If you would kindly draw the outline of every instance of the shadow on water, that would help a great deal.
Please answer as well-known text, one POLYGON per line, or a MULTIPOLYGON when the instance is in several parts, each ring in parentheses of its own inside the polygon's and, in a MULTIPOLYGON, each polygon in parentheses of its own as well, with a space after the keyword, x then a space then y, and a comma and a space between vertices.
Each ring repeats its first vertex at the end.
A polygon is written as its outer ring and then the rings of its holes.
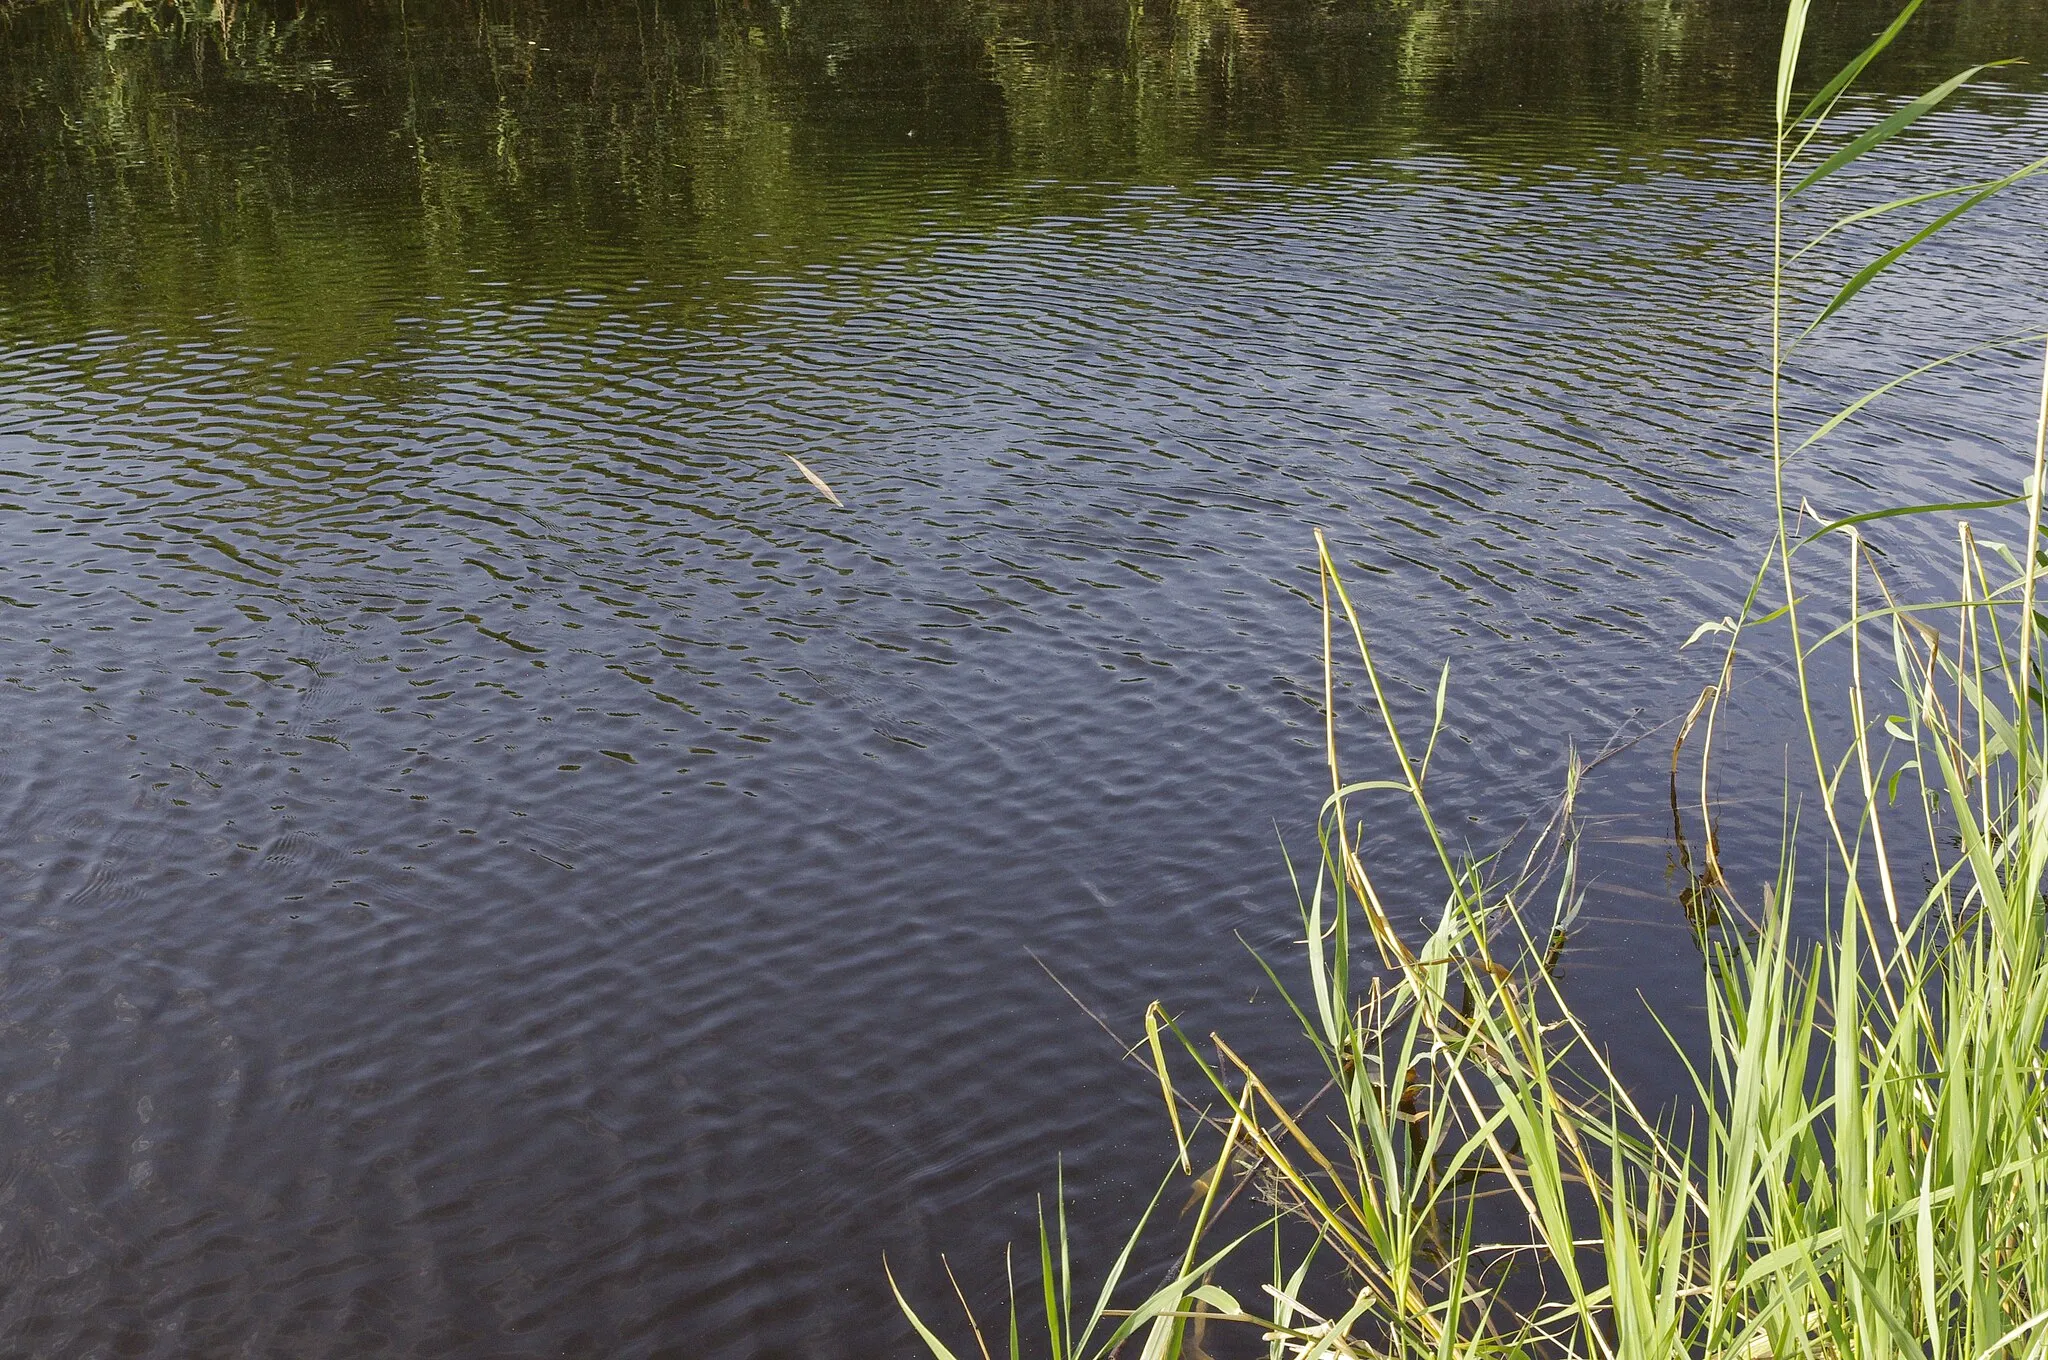
MULTIPOLYGON (((1682 719, 1708 663, 1676 645, 1739 595, 1761 512, 1753 239, 1764 207, 1751 115, 1780 14, 1750 2, 1060 3, 108 5, 0 0, 0 688, 0 1337, 18 1354, 874 1356, 905 1348, 880 1255, 916 1296, 938 1296, 940 1246, 986 1292, 1062 1153, 1083 1232, 1117 1233, 1169 1154, 1143 1082, 1031 957, 1125 1030, 1155 996, 1243 1029, 1276 1009, 1232 936, 1271 946, 1292 932, 1281 836, 1305 848, 1321 765, 1310 526, 1329 533, 1420 713, 1448 655, 1455 718, 1436 796, 1487 847, 1548 805, 1567 753, 1682 719)), ((1596 887, 1564 969, 1618 1028, 1697 978, 1670 826, 1670 772, 1650 739, 1604 766, 1586 793, 1596 887)), ((1798 376, 1804 417, 1900 358, 2037 319, 2040 199, 2028 190, 1898 280, 1798 376)), ((1800 489, 1830 509, 2013 482, 2006 361, 1994 354, 1903 399, 1892 426, 1854 425, 1800 489)), ((1897 90, 1985 53, 2048 56, 2048 16, 2030 3, 1940 5, 1884 77, 1897 90)), ((2017 160, 2048 133, 2037 77, 2020 71, 1961 106, 1917 155, 2017 160)), ((1764 690, 1722 776, 1780 768, 1764 690)), ((1777 804, 1728 808, 1723 840, 1776 831, 1777 804)), ((1671 1076, 1641 1044, 1620 1057, 1647 1084, 1671 1076)))

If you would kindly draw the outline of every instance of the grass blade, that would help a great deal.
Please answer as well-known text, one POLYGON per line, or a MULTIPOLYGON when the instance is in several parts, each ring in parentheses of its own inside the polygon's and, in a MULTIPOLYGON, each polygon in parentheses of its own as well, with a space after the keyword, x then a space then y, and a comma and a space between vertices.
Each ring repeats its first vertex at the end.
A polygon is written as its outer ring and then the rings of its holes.
POLYGON ((1914 248, 1996 193, 1996 187, 1980 191, 1947 212, 1866 266, 1839 290, 1801 335, 1810 334, 1837 312, 1878 275, 1914 248))
POLYGON ((1786 126, 1788 110, 1810 6, 1810 0, 1788 0, 1787 14, 1782 31, 1782 40, 1776 79, 1775 120, 1781 132, 1786 126))
POLYGON ((1981 64, 1967 69, 1909 102, 1840 148, 1798 181, 1785 195, 1789 198, 1895 137, 1937 107, 1969 80, 1984 70, 2010 63, 2001 61, 1981 64))
POLYGON ((1793 121, 1803 122, 1828 105, 1854 81, 1875 57, 1888 47, 1919 8, 1924 0, 1910 0, 1883 33, 1840 71, 1816 94, 1793 121))

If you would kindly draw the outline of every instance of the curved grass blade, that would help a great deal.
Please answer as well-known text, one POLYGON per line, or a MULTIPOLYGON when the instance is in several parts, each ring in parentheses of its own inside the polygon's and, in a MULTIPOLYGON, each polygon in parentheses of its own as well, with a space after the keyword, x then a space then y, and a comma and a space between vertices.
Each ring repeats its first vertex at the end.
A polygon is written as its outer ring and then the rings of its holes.
POLYGON ((1809 335, 1839 310, 1879 274, 1914 248, 1996 193, 1996 187, 1981 190, 1866 266, 1841 288, 1801 335, 1801 339, 1809 335))
MULTIPOLYGON (((1820 440, 1874 401, 1913 379, 1953 362, 1991 350, 2048 340, 2048 332, 2008 337, 1959 350, 1913 369, 1860 396, 1836 413, 1792 450, 1792 457, 1820 440)), ((1916 513, 1928 509, 1951 508, 1992 508, 1991 503, 1965 505, 1905 507, 1888 513, 1916 513)), ((1807 541, 1847 524, 1861 521, 1853 517, 1828 526, 1808 537, 1807 541)))
POLYGON ((892 1292, 906 1318, 937 1360, 958 1360, 958 1358, 924 1322, 904 1297, 885 1258, 884 1263, 885 1273, 892 1292))
POLYGON ((2001 60, 1971 67, 1916 98, 1843 146, 1807 174, 1786 193, 1787 199, 1886 142, 1932 111, 1969 80, 1984 70, 2011 63, 2001 60))
POLYGON ((2043 157, 1996 179, 1980 181, 1901 197, 1882 204, 1845 215, 1824 229, 1788 258, 1787 264, 1796 262, 1839 230, 1889 213, 1893 211, 1963 194, 2006 188, 2031 178, 2048 168, 2048 157, 2043 157))
POLYGON ((1168 1115, 1175 1136, 1178 1163, 1183 1174, 1193 1175, 1189 1153, 1189 1142, 1180 1119, 1175 1095, 1160 1036, 1160 1021, 1164 1014, 1164 1008, 1155 1000, 1147 1009, 1145 1015, 1146 1034, 1168 1115))
POLYGON ((1909 0, 1890 26, 1869 46, 1839 72, 1815 95, 1793 121, 1803 122, 1825 106, 1830 105, 1861 73, 1873 59, 1888 47, 1922 4, 1924 0, 1909 0))

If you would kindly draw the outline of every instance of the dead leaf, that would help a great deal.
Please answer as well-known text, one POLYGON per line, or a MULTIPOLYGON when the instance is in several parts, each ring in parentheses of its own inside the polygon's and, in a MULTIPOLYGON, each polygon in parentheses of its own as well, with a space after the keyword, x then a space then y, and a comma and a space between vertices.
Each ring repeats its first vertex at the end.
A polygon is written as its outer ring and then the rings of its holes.
POLYGON ((802 461, 792 454, 785 454, 810 483, 821 492, 836 506, 843 508, 843 503, 830 487, 821 477, 802 461))

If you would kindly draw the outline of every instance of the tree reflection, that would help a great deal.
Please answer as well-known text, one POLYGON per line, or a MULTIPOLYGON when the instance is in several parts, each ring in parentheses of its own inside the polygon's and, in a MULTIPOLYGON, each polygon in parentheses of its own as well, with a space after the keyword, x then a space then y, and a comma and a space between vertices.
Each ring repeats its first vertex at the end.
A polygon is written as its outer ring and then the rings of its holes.
MULTIPOLYGON (((348 353, 413 298, 460 295, 475 268, 545 288, 612 274, 713 280, 776 251, 817 258, 848 242, 916 233, 923 187, 1048 180, 1183 182, 1247 154, 1342 140, 1349 154, 1447 141, 1478 161, 1497 154, 1489 129, 1538 120, 1546 163, 1738 128, 1749 95, 1728 78, 1770 34, 1770 6, 1627 0, 980 0, 393 0, 346 6, 322 0, 0 0, 0 159, 17 225, 0 261, 0 293, 82 325, 234 312, 295 330, 313 352, 348 353)), ((1922 60, 1951 45, 2020 52, 2048 50, 2048 20, 2024 0, 1976 0, 1925 30, 1922 60)))

